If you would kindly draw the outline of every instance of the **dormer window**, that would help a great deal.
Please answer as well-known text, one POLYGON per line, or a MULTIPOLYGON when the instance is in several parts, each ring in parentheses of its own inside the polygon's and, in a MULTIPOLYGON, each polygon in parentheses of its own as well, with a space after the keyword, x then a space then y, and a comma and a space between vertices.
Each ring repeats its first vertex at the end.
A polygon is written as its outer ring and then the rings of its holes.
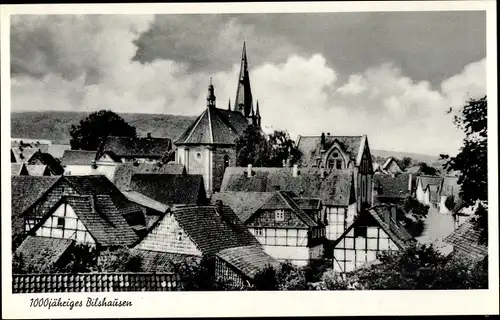
POLYGON ((284 221, 284 210, 282 209, 278 210, 275 210, 275 220, 278 221, 284 221))
POLYGON ((183 236, 182 232, 179 232, 178 235, 178 241, 182 241, 183 237, 183 236))

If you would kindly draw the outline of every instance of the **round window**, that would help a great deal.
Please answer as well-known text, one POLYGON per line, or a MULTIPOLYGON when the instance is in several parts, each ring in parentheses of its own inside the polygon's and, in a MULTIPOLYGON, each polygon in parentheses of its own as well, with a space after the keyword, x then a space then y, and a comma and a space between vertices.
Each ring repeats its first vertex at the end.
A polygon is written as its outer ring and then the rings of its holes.
POLYGON ((196 152, 196 157, 197 159, 201 159, 202 156, 200 152, 198 152, 197 154, 196 152))
POLYGON ((338 158, 338 153, 336 152, 334 152, 332 156, 336 158, 337 156, 338 158))

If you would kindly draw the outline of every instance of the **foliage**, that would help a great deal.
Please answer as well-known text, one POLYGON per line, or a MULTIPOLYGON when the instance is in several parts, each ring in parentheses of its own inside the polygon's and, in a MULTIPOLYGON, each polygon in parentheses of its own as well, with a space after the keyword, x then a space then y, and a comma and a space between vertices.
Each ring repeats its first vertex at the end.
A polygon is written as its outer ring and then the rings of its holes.
POLYGON ((427 217, 429 206, 423 204, 414 198, 409 195, 405 200, 402 208, 398 208, 398 213, 401 212, 404 214, 398 214, 398 220, 402 221, 406 228, 410 233, 413 237, 417 237, 421 235, 424 230, 425 226, 425 218, 427 217))
POLYGON ((424 162, 417 163, 420 168, 420 174, 425 175, 435 176, 439 175, 439 171, 435 168, 431 166, 424 162))
POLYGON ((12 273, 16 274, 39 273, 48 273, 55 272, 56 268, 53 263, 51 263, 52 256, 50 251, 47 247, 40 252, 40 258, 35 261, 27 261, 25 256, 22 253, 16 252, 13 254, 12 265, 12 273))
POLYGON ((70 131, 71 138, 70 142, 72 150, 97 150, 107 136, 115 136, 136 137, 136 128, 130 125, 122 118, 120 116, 109 110, 100 110, 89 115, 85 120, 81 120, 78 125, 72 125, 70 131))
POLYGON ((138 272, 142 271, 142 258, 138 255, 132 253, 128 247, 120 247, 116 249, 108 249, 100 253, 98 260, 97 267, 97 271, 104 272, 138 272))
POLYGON ((236 141, 237 166, 246 166, 249 164, 260 167, 281 167, 285 163, 291 165, 299 163, 301 155, 294 142, 286 131, 275 131, 269 135, 264 134, 259 127, 250 125, 236 141))
POLYGON ((96 270, 97 258, 98 254, 97 250, 88 245, 82 244, 75 244, 69 251, 65 256, 60 262, 60 266, 57 272, 80 273, 91 272, 96 270))
POLYGON ((313 259, 309 260, 308 264, 303 268, 305 275, 306 281, 309 283, 314 282, 321 281, 322 275, 328 270, 332 268, 332 258, 324 258, 322 259, 313 259))
MULTIPOLYGON (((488 189, 487 185, 488 177, 487 152, 487 98, 485 95, 482 99, 469 99, 459 115, 455 116, 454 121, 455 125, 465 133, 463 145, 456 157, 451 157, 445 165, 446 170, 459 172, 458 179, 458 183, 461 187, 459 195, 466 205, 473 205, 478 201, 487 202, 488 198, 488 189)), ((487 237, 488 220, 487 217, 487 208, 477 211, 478 220, 476 218, 477 226, 482 232, 482 242, 486 243, 487 237)))
POLYGON ((304 271, 300 268, 294 265, 288 261, 283 262, 285 263, 281 263, 276 274, 276 277, 278 290, 308 290, 308 284, 306 280, 304 271))
POLYGON ((342 277, 337 273, 332 270, 334 269, 330 269, 323 273, 321 280, 326 290, 345 290, 349 289, 349 284, 348 280, 342 277))
POLYGON ((447 196, 445 200, 445 206, 449 211, 453 210, 456 204, 455 200, 453 196, 447 196))
POLYGON ((266 166, 268 162, 269 152, 269 145, 265 135, 258 126, 249 125, 242 135, 235 142, 236 146, 237 162, 237 166, 246 166, 250 164, 261 167, 266 166))
POLYGON ((399 164, 402 170, 404 170, 412 165, 413 161, 413 159, 409 157, 403 157, 402 160, 400 160, 399 164))
POLYGON ((487 287, 487 270, 484 263, 478 263, 456 256, 451 256, 445 257, 431 246, 422 245, 413 245, 404 250, 380 253, 378 257, 381 263, 366 269, 360 269, 353 273, 350 280, 359 282, 362 288, 367 289, 404 289, 408 290, 423 289, 474 289, 487 287))

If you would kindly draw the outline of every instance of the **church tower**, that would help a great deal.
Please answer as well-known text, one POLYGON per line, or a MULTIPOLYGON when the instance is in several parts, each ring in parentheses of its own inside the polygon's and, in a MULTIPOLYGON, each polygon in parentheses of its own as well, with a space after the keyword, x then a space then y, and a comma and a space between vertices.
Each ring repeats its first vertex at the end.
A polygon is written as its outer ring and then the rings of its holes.
POLYGON ((260 126, 260 118, 258 122, 257 120, 259 112, 256 115, 253 105, 253 99, 251 90, 249 73, 248 68, 248 60, 246 50, 246 44, 244 41, 243 47, 240 68, 236 97, 234 104, 234 111, 242 113, 247 120, 249 124, 257 125, 260 126))

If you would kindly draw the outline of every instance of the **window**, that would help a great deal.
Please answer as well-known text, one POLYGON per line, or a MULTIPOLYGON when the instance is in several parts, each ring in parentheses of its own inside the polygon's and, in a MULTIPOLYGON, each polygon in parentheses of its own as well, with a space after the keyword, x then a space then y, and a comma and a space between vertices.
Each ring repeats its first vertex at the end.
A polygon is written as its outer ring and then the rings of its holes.
POLYGON ((196 154, 196 158, 199 159, 201 159, 202 156, 200 152, 197 152, 196 154))
POLYGON ((224 157, 224 169, 228 167, 229 167, 229 157, 230 156, 226 155, 224 157))
POLYGON ((340 155, 336 152, 334 152, 332 155, 332 157, 336 158, 340 155))
POLYGON ((280 209, 282 210, 275 210, 275 220, 278 221, 284 221, 284 210, 280 209))
POLYGON ((354 232, 354 236, 357 237, 366 237, 367 235, 367 228, 364 226, 358 226, 360 227, 355 227, 354 232))
POLYGON ((255 236, 264 236, 264 233, 262 228, 256 228, 255 231, 255 236))
POLYGON ((330 159, 329 161, 328 159, 328 168, 334 168, 334 165, 335 161, 330 159))
POLYGON ((183 236, 182 232, 179 232, 178 235, 178 241, 182 241, 183 237, 183 236))
POLYGON ((336 169, 342 169, 342 160, 338 159, 336 161, 336 169))
POLYGON ((57 227, 64 227, 65 223, 65 219, 60 217, 59 217, 57 221, 57 227))

